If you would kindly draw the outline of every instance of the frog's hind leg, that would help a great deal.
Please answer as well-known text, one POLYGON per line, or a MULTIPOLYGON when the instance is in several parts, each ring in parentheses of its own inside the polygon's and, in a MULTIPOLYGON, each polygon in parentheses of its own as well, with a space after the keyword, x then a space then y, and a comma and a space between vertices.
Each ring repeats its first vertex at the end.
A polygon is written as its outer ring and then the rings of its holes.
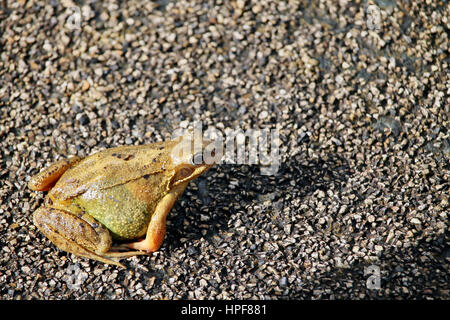
POLYGON ((60 249, 74 254, 80 256, 119 266, 124 267, 121 263, 112 259, 126 257, 133 255, 142 254, 138 252, 131 253, 109 252, 112 242, 111 236, 108 230, 89 215, 78 215, 62 210, 53 208, 41 207, 33 213, 33 222, 40 230, 45 235, 60 249))
POLYGON ((68 159, 63 159, 54 163, 37 174, 30 179, 28 183, 29 188, 35 191, 46 191, 50 190, 67 169, 79 162, 82 158, 76 156, 68 159))

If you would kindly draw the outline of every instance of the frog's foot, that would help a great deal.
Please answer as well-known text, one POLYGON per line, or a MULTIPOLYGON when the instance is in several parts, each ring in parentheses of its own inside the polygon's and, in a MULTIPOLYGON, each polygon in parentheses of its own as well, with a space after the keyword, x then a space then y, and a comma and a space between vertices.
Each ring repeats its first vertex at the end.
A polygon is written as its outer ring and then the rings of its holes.
POLYGON ((29 180, 28 185, 29 188, 35 191, 46 191, 50 190, 59 179, 66 170, 81 160, 82 158, 76 156, 68 159, 64 159, 56 162, 44 169, 29 180))
POLYGON ((147 254, 157 251, 160 247, 163 241, 165 233, 156 238, 157 239, 153 238, 148 239, 147 237, 144 239, 140 241, 135 242, 128 244, 128 247, 132 249, 139 250, 141 251, 139 252, 149 253, 147 254))
MULTIPOLYGON (((130 253, 125 253, 109 252, 112 242, 109 231, 102 225, 89 215, 76 215, 66 211, 53 208, 41 207, 33 213, 33 222, 40 230, 45 235, 60 249, 74 254, 80 256, 123 267, 125 267, 117 261, 112 258, 130 257, 130 253)), ((135 251, 134 255, 138 254, 135 251)))

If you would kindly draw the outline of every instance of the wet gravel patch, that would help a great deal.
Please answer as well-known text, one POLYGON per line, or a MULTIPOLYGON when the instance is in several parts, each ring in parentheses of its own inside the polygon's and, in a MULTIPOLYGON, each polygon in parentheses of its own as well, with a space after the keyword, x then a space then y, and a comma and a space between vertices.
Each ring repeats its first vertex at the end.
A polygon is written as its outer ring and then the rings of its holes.
POLYGON ((1 1, 0 22, 0 293, 2 299, 289 299, 449 299, 449 248, 448 243, 450 124, 448 19, 450 12, 447 1, 213 1, 1 1), (194 121, 223 130, 239 128, 270 128, 279 130, 281 165, 276 175, 265 176, 257 165, 219 165, 191 183, 170 214, 166 239, 161 250, 148 257, 142 256, 121 260, 129 269, 125 270, 80 258, 59 250, 32 225, 32 213, 43 203, 44 193, 31 192, 26 186, 28 178, 52 162, 71 155, 84 156, 105 148, 126 144, 141 144, 168 139, 174 130, 194 121))

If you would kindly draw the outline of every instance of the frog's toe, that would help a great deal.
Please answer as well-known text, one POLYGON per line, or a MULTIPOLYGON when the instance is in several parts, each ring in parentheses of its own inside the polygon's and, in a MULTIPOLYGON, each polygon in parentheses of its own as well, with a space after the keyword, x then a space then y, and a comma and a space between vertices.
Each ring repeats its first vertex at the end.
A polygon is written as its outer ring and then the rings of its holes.
POLYGON ((111 247, 110 252, 120 252, 129 251, 130 248, 125 243, 123 244, 115 244, 115 245, 111 247))
POLYGON ((149 255, 149 253, 141 251, 129 251, 129 248, 128 251, 110 251, 102 255, 109 258, 124 258, 131 257, 139 255, 149 255))
POLYGON ((108 254, 124 254, 124 258, 125 256, 144 255, 149 255, 150 253, 151 252, 141 251, 135 251, 137 250, 130 251, 130 245, 126 243, 121 244, 115 245, 109 250, 108 254))

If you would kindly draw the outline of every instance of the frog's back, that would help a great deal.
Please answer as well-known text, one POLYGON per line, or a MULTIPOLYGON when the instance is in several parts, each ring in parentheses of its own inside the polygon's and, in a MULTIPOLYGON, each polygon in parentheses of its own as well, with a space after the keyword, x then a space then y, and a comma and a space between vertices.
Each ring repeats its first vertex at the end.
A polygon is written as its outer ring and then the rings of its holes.
POLYGON ((137 179, 145 175, 163 171, 165 166, 170 162, 170 155, 165 149, 171 146, 170 142, 161 142, 146 145, 136 146, 123 146, 104 150, 91 155, 85 158, 65 172, 49 193, 49 196, 54 199, 65 200, 73 198, 85 192, 90 189, 101 190, 125 183, 129 181, 137 179))

